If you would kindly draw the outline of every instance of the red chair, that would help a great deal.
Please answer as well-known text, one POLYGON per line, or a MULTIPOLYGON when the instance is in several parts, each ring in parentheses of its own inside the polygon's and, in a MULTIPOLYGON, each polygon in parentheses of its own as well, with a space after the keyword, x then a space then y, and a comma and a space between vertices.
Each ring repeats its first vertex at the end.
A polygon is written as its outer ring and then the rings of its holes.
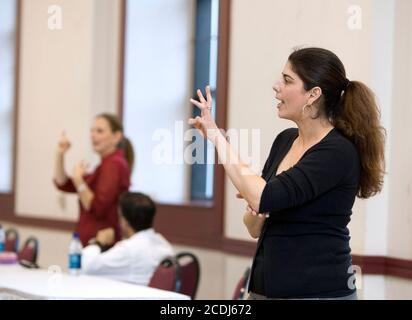
POLYGON ((8 229, 6 232, 5 251, 9 252, 13 252, 17 253, 18 251, 18 247, 19 237, 18 232, 14 229, 8 229))
POLYGON ((150 281, 148 286, 154 288, 160 289, 168 291, 179 292, 180 286, 180 267, 177 262, 172 256, 163 260, 156 269, 150 281))
POLYGON ((237 284, 233 295, 232 300, 244 300, 245 296, 245 295, 247 292, 249 281, 251 269, 248 267, 245 272, 244 274, 237 284))
POLYGON ((198 288, 200 276, 200 266, 199 261, 195 255, 191 253, 187 252, 183 252, 176 255, 176 260, 180 266, 181 274, 181 286, 179 292, 186 295, 191 297, 191 299, 195 299, 198 288))
POLYGON ((37 265, 38 247, 39 247, 37 238, 31 237, 26 240, 26 241, 24 245, 20 251, 19 250, 18 257, 19 261, 24 263, 25 264, 32 265, 32 267, 36 267, 37 265))

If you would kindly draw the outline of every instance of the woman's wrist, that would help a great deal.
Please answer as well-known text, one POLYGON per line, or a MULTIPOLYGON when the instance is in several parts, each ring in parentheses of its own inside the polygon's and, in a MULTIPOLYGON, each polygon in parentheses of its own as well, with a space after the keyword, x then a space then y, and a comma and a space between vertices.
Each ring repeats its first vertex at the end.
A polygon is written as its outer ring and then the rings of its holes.
POLYGON ((226 137, 223 134, 221 129, 215 128, 217 129, 209 129, 208 132, 208 137, 211 142, 216 146, 222 139, 225 141, 226 141, 226 137))
POLYGON ((107 251, 107 245, 102 244, 102 243, 95 238, 93 238, 88 241, 88 245, 94 245, 99 247, 101 252, 107 251))
POLYGON ((63 151, 59 149, 57 149, 56 154, 57 156, 63 158, 65 154, 65 151, 63 151))
MULTIPOLYGON (((72 177, 73 182, 75 186, 78 191, 85 186, 85 182, 83 178, 81 177, 72 177)), ((82 191, 84 191, 83 189, 82 191)))

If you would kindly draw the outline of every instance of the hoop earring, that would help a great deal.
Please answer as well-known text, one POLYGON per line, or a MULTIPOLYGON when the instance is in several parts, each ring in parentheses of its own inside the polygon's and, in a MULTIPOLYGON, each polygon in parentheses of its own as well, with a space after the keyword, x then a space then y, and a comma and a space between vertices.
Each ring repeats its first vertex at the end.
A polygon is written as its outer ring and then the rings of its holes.
POLYGON ((306 108, 311 106, 312 105, 305 104, 302 109, 302 116, 305 114, 306 108))

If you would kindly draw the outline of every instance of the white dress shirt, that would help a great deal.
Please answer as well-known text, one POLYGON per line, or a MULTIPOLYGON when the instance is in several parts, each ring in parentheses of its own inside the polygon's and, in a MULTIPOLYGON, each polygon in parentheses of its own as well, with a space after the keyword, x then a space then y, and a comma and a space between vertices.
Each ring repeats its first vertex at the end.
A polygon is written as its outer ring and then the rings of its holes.
POLYGON ((161 235, 155 232, 154 229, 149 229, 138 232, 128 239, 119 242, 112 248, 102 254, 100 247, 96 245, 90 245, 83 249, 82 254, 82 272, 86 274, 103 276, 118 280, 147 286, 156 268, 163 259, 174 254, 172 247, 166 239, 161 235))

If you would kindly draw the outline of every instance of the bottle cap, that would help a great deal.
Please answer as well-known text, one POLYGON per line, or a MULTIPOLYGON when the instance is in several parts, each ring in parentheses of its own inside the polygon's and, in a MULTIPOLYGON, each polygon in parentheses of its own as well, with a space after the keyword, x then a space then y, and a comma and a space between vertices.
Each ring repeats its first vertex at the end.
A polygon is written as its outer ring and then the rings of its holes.
POLYGON ((73 238, 79 238, 79 233, 77 232, 73 232, 73 238))

